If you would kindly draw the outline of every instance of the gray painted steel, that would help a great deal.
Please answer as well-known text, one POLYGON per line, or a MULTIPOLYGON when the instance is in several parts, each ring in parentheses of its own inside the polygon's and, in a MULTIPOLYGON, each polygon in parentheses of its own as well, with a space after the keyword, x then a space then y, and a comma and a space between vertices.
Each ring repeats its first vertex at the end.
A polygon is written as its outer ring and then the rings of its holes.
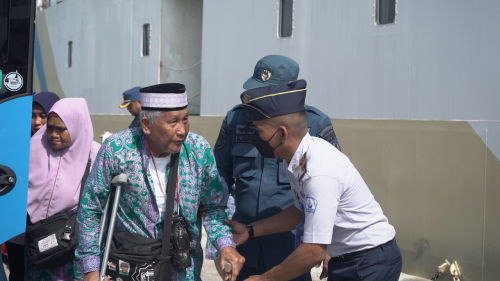
POLYGON ((187 93, 189 99, 189 108, 190 114, 200 114, 200 97, 194 98, 201 90, 201 61, 202 43, 201 45, 202 31, 203 0, 170 0, 168 1, 162 1, 162 20, 161 55, 160 60, 161 64, 160 79, 162 83, 172 82, 185 84, 187 93))
MULTIPOLYGON (((480 134, 491 136, 488 145, 500 142, 500 32, 491 32, 498 27, 499 1, 441 0, 398 1, 396 24, 381 26, 375 24, 375 9, 373 0, 344 1, 295 1, 293 38, 281 39, 277 37, 279 12, 279 2, 262 0, 246 1, 215 0, 204 4, 203 39, 202 94, 201 115, 214 116, 223 115, 236 104, 240 103, 239 96, 243 91, 242 85, 252 74, 254 65, 261 57, 271 54, 286 55, 296 60, 301 66, 300 77, 308 81, 307 103, 319 108, 333 118, 440 120, 463 120, 470 121, 485 120, 491 123, 488 131, 480 134)), ((496 157, 500 159, 500 148, 491 147, 496 157)))
POLYGON ((50 40, 53 51, 57 74, 48 73, 47 77, 58 78, 64 91, 65 97, 83 97, 87 100, 91 114, 129 114, 127 110, 122 110, 117 107, 122 101, 122 92, 134 86, 145 86, 159 83, 159 57, 161 13, 161 2, 157 0, 124 0, 120 1, 100 0, 81 1, 77 0, 66 0, 43 11, 46 17, 50 40), (151 55, 147 57, 141 57, 142 39, 142 27, 143 23, 151 23, 151 55), (73 65, 70 69, 67 65, 67 45, 69 41, 73 41, 73 65))
MULTIPOLYGON (((118 105, 122 99, 121 92, 135 86, 146 86, 159 83, 174 82, 186 84, 188 96, 192 97, 200 93, 201 69, 200 64, 201 56, 202 19, 203 0, 173 0, 169 1, 153 0, 90 0, 86 1, 72 0, 65 0, 42 11, 46 14, 50 40, 53 50, 57 74, 47 74, 48 77, 58 78, 67 97, 83 97, 87 99, 91 114, 128 114, 127 110, 119 110, 118 105), (146 23, 151 24, 151 47, 149 56, 142 57, 142 26, 146 23), (68 67, 68 41, 73 41, 73 65, 68 67)), ((190 100, 190 113, 199 115, 200 97, 190 100)))
POLYGON ((475 131, 482 139, 486 145, 496 157, 496 158, 500 160, 500 122, 492 121, 493 122, 476 121, 474 122, 469 122, 472 127, 475 131))
POLYGON ((276 1, 257 0, 247 1, 213 0, 205 2, 204 9, 202 92, 201 115, 224 115, 231 107, 240 102, 238 98, 243 82, 250 76, 257 60, 266 55, 273 54, 286 55, 298 61, 301 67, 301 77, 309 81, 307 103, 316 106, 333 118, 400 119, 431 120, 500 120, 500 94, 499 90, 500 62, 500 33, 494 31, 498 26, 499 1, 441 0, 398 1, 396 24, 384 26, 374 26, 374 0, 345 1, 295 1, 294 37, 286 40, 277 38, 278 5, 276 1))

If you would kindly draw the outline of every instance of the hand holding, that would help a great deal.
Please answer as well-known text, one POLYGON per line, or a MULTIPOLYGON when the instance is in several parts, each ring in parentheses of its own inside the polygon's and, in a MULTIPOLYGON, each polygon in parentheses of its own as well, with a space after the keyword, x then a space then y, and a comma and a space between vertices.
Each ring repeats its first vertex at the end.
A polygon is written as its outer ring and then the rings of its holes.
POLYGON ((326 256, 323 262, 323 269, 320 275, 320 279, 324 279, 324 278, 328 277, 329 274, 328 269, 328 264, 331 258, 327 253, 326 256))
POLYGON ((249 238, 249 234, 247 230, 247 226, 243 224, 239 223, 235 221, 229 220, 226 219, 225 222, 231 226, 233 230, 233 238, 236 245, 238 246, 245 243, 249 238))
MULTIPOLYGON (((223 248, 220 252, 220 262, 221 268, 225 268, 224 267, 226 263, 231 263, 232 267, 231 281, 236 281, 236 278, 240 272, 241 268, 242 268, 245 261, 245 258, 238 253, 235 248, 228 246, 223 248)), ((224 272, 224 280, 228 280, 228 273, 224 272)))

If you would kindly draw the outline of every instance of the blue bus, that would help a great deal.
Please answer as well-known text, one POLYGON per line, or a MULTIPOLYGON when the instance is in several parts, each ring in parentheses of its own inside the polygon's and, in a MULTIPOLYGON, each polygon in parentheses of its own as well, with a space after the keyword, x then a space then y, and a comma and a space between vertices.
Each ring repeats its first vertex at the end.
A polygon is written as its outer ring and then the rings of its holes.
MULTIPOLYGON (((24 232, 26 226, 29 159, 30 141, 30 128, 32 104, 33 57, 34 37, 35 0, 0 0, 0 114, 0 240, 0 244, 24 232)), ((0 280, 6 280, 3 271, 4 267, 0 265, 0 280)))

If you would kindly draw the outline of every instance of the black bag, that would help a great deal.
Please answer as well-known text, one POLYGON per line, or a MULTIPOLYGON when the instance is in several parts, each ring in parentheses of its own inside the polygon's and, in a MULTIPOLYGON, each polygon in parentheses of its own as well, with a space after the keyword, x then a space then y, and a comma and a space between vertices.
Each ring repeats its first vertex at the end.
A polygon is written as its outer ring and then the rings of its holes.
POLYGON ((191 254, 195 252, 195 250, 191 248, 191 235, 187 226, 187 222, 185 218, 175 213, 173 217, 172 228, 172 235, 170 240, 172 244, 172 261, 173 265, 176 270, 182 270, 188 268, 192 265, 191 260, 191 254))
POLYGON ((166 256, 162 255, 162 240, 147 238, 140 235, 127 232, 114 232, 106 269, 106 275, 112 280, 120 280, 124 281, 141 280, 147 281, 160 280, 171 280, 172 276, 171 255, 166 256))
POLYGON ((159 280, 164 281, 172 280, 172 263, 171 259, 172 247, 170 240, 172 228, 172 222, 179 161, 179 154, 173 154, 170 163, 170 172, 167 190, 167 201, 165 214, 163 240, 147 238, 140 235, 127 232, 116 232, 112 234, 113 236, 107 265, 106 274, 112 280, 132 281, 133 280, 150 281, 159 280))
MULTIPOLYGON (((26 236, 28 244, 28 250, 31 260, 36 267, 43 269, 54 269, 75 260, 75 251, 78 246, 78 232, 77 213, 73 211, 61 211, 48 218, 40 221, 34 224, 29 224, 26 229, 26 236)), ((84 175, 81 182, 80 193, 80 200, 86 180, 89 174, 91 159, 89 158, 84 175)))

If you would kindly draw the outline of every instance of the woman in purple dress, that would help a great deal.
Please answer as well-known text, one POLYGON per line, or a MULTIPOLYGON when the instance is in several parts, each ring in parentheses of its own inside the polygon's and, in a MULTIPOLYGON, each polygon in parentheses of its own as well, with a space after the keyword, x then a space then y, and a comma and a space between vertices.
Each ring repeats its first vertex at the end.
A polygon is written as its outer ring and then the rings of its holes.
MULTIPOLYGON (((56 102, 49 112, 46 125, 42 126, 31 139, 28 197, 28 207, 29 223, 36 223, 64 210, 71 210, 76 212, 78 207, 81 183, 89 157, 93 160, 98 152, 100 145, 93 141, 93 129, 86 101, 82 98, 67 98, 56 102)), ((61 267, 51 270, 37 268, 31 261, 29 256, 25 250, 26 270, 24 280, 34 280, 59 281, 74 280, 79 278, 74 260, 61 267)))

